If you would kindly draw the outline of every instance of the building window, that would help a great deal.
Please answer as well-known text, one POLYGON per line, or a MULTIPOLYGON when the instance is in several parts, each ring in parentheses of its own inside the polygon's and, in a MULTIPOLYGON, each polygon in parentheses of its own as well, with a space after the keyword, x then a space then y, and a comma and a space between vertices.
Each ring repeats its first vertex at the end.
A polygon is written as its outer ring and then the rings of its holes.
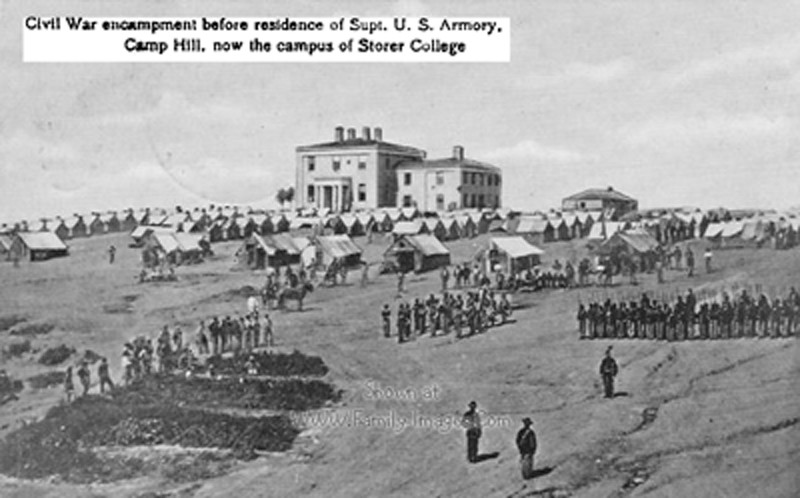
POLYGON ((479 186, 483 186, 484 182, 484 178, 482 174, 478 174, 478 184, 479 186))
POLYGON ((307 168, 309 172, 314 171, 315 169, 315 158, 312 156, 308 156, 307 158, 306 156, 307 164, 307 168))
POLYGON ((307 202, 311 203, 315 202, 315 189, 314 185, 308 185, 307 188, 307 202))
POLYGON ((361 157, 360 159, 359 157, 358 168, 359 169, 366 169, 366 158, 361 157))
POLYGON ((487 175, 487 186, 492 186, 493 182, 493 175, 487 175))
POLYGON ((444 173, 442 172, 436 172, 436 184, 439 185, 443 185, 444 183, 444 173))
POLYGON ((390 158, 385 158, 384 163, 385 170, 386 169, 390 169, 391 165, 390 158))
POLYGON ((477 183, 477 173, 472 173, 471 176, 471 183, 472 185, 476 185, 477 183))
POLYGON ((469 196, 468 194, 464 194, 463 197, 463 201, 462 208, 468 208, 469 206, 469 196))
POLYGON ((403 207, 411 207, 412 205, 412 196, 410 195, 405 195, 404 194, 402 203, 403 207))
POLYGON ((501 176, 499 175, 495 175, 495 184, 496 186, 500 186, 501 180, 501 176))
POLYGON ((466 172, 462 172, 462 184, 468 184, 469 182, 469 174, 466 172))
POLYGON ((443 194, 438 194, 436 197, 436 209, 439 211, 444 211, 445 205, 445 199, 443 194))
POLYGON ((411 185, 412 179, 412 175, 410 172, 406 172, 405 174, 404 172, 404 185, 409 186, 407 185, 411 185))
POLYGON ((332 167, 333 171, 339 171, 341 167, 341 160, 339 157, 335 157, 333 158, 332 167))
POLYGON ((481 193, 478 197, 478 206, 479 208, 483 208, 485 207, 484 202, 484 195, 482 194, 481 193))
POLYGON ((361 182, 358 186, 358 201, 361 202, 365 202, 367 199, 366 184, 362 183, 361 182))
POLYGON ((472 194, 470 200, 470 207, 477 207, 476 204, 476 195, 474 194, 472 194))

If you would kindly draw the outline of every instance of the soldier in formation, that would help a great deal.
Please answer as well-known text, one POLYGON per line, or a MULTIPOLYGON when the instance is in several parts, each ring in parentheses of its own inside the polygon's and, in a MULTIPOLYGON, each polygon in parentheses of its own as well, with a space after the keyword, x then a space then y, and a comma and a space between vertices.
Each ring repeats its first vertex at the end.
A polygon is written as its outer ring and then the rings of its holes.
POLYGON ((618 302, 607 299, 603 302, 580 303, 577 312, 578 330, 580 339, 645 339, 675 341, 702 339, 726 339, 747 337, 774 338, 797 336, 800 331, 800 295, 794 288, 783 298, 771 299, 762 292, 756 300, 745 290, 733 298, 727 293, 698 303, 696 295, 690 290, 684 295, 680 295, 674 303, 661 303, 643 294, 638 301, 618 302))
MULTIPOLYGON (((433 337, 455 333, 456 338, 461 338, 486 331, 489 327, 501 325, 507 322, 512 312, 511 304, 506 293, 498 292, 487 287, 460 293, 445 292, 441 295, 431 294, 426 298, 417 298, 410 302, 399 302, 396 317, 396 326, 398 342, 403 343, 427 334, 433 337)), ((387 322, 391 317, 391 311, 386 304, 381 313, 383 324, 384 336, 388 337, 387 332, 392 327, 387 322)))

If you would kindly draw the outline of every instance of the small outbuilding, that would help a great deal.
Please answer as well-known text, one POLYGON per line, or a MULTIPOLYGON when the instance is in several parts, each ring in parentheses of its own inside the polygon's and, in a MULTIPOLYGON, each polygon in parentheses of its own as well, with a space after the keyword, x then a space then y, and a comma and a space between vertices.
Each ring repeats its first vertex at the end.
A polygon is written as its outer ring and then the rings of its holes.
POLYGON ((19 232, 14 235, 9 252, 10 259, 28 259, 31 261, 40 261, 68 255, 68 248, 64 242, 56 235, 52 232, 19 232))
POLYGON ((431 235, 404 235, 398 237, 390 247, 384 252, 384 260, 391 263, 401 272, 408 272, 413 271, 418 273, 436 269, 450 264, 450 252, 437 238, 431 235))
POLYGON ((537 266, 541 264, 541 257, 545 252, 520 236, 512 236, 510 237, 494 237, 489 240, 487 246, 481 253, 481 257, 492 269, 499 265, 504 273, 509 274, 515 274, 537 266))

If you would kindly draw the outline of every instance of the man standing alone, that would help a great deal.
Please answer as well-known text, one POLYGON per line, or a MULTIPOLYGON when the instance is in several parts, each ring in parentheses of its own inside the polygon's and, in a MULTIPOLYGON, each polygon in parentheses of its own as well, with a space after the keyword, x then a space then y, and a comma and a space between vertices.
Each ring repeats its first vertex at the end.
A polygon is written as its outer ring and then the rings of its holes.
POLYGON ((605 398, 613 398, 614 394, 614 378, 618 372, 618 366, 611 354, 612 347, 609 346, 601 363, 600 368, 600 372, 604 386, 605 398))
POLYGON ((476 463, 478 460, 478 448, 479 442, 482 432, 480 417, 476 409, 478 404, 474 401, 471 401, 468 406, 469 408, 467 412, 465 412, 462 418, 462 426, 466 429, 467 445, 467 460, 471 463, 476 463))
POLYGON ((532 420, 527 417, 522 420, 523 424, 523 428, 517 433, 516 442, 520 454, 521 464, 521 471, 523 479, 531 479, 534 475, 534 457, 537 447, 537 441, 535 433, 532 428, 532 420))

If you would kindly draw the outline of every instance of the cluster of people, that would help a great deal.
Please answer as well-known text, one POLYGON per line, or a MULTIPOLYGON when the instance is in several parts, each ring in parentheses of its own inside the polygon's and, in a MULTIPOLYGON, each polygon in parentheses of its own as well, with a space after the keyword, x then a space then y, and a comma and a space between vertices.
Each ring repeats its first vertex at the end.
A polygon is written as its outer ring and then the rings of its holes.
MULTIPOLYGON (((396 327, 398 342, 402 343, 428 333, 434 338, 437 334, 446 335, 453 331, 458 338, 483 332, 491 326, 504 324, 511 314, 511 306, 506 293, 494 291, 485 286, 477 290, 456 294, 445 291, 439 296, 432 294, 426 299, 417 298, 411 303, 403 301, 399 304, 396 315, 396 327)), ((389 305, 385 304, 382 310, 383 332, 385 337, 391 337, 392 312, 389 305)))
MULTIPOLYGON (((108 363, 106 358, 101 358, 97 370, 97 374, 99 382, 100 393, 104 393, 106 387, 112 390, 115 386, 110 376, 108 363)), ((87 360, 82 360, 79 365, 76 373, 83 390, 82 395, 87 395, 91 387, 91 373, 87 360)), ((72 401, 75 395, 75 387, 73 377, 73 366, 67 368, 64 377, 64 386, 67 403, 72 401)))
POLYGON ((639 301, 617 303, 609 299, 602 303, 579 304, 577 315, 580 339, 625 338, 652 339, 673 341, 692 339, 722 339, 746 337, 785 337, 798 335, 800 331, 800 295, 793 287, 787 297, 770 299, 762 292, 758 298, 752 296, 745 290, 733 297, 724 292, 719 299, 710 299, 699 302, 690 288, 685 296, 679 296, 674 304, 659 302, 643 294, 639 301))
POLYGON ((273 324, 269 314, 265 313, 260 317, 257 308, 243 316, 232 317, 228 316, 222 318, 214 316, 206 327, 205 322, 201 321, 197 334, 198 350, 200 354, 210 354, 215 355, 227 352, 248 352, 260 347, 274 347, 273 324))

